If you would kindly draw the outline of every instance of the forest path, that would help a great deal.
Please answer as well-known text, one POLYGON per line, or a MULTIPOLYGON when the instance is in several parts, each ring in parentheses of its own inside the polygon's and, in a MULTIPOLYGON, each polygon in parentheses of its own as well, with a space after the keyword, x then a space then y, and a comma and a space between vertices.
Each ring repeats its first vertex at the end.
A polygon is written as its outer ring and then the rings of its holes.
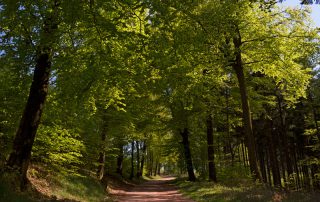
POLYGON ((179 193, 178 188, 171 184, 170 183, 176 178, 172 177, 163 177, 158 180, 151 180, 139 185, 135 186, 129 190, 117 190, 113 194, 113 198, 118 202, 194 202, 191 200, 186 198, 179 193))

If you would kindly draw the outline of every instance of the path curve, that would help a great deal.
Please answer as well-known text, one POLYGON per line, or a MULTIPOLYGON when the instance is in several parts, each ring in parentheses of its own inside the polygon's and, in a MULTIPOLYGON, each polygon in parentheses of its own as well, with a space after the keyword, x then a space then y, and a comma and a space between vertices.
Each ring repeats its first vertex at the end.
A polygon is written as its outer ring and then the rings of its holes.
POLYGON ((191 200, 184 197, 178 190, 175 186, 170 184, 171 181, 175 179, 176 178, 170 177, 162 177, 161 179, 157 180, 151 180, 144 183, 140 185, 135 186, 130 190, 118 190, 112 194, 116 202, 195 202, 191 200))

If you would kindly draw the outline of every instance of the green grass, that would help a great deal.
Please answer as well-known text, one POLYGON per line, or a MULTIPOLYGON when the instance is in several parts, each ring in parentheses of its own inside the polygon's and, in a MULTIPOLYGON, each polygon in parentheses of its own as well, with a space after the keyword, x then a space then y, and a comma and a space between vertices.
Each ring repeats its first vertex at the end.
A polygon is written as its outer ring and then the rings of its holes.
POLYGON ((242 202, 240 201, 247 202, 247 201, 254 202, 278 201, 297 202, 315 202, 320 201, 320 193, 311 192, 291 192, 289 193, 273 191, 258 184, 254 184, 253 182, 248 182, 244 184, 235 184, 232 186, 221 183, 203 182, 190 182, 185 180, 179 179, 175 183, 180 189, 183 194, 191 198, 196 201, 201 202, 242 202))
POLYGON ((260 183, 253 182, 250 178, 249 169, 244 169, 241 165, 229 166, 231 167, 220 168, 217 173, 219 182, 215 183, 206 181, 202 181, 192 182, 186 181, 186 178, 181 178, 176 180, 175 183, 180 189, 183 194, 191 198, 196 201, 201 202, 249 202, 266 202, 271 201, 304 202, 316 202, 320 201, 320 194, 316 192, 280 192, 276 190, 272 190, 264 186, 260 183))
POLYGON ((260 193, 260 189, 252 189, 247 186, 228 186, 221 184, 217 184, 209 182, 190 182, 183 180, 179 180, 175 183, 181 188, 182 193, 190 197, 196 201, 214 201, 218 202, 231 201, 269 201, 272 197, 272 192, 266 193, 260 193))
MULTIPOLYGON (((48 174, 49 172, 42 169, 37 169, 33 168, 29 170, 29 180, 31 181, 33 189, 30 185, 26 192, 20 193, 22 192, 14 191, 10 188, 10 180, 6 180, 6 182, 0 180, 0 202, 22 202, 45 201, 65 201, 98 202, 104 201, 108 201, 107 194, 105 190, 105 186, 98 181, 94 178, 86 175, 82 175, 71 173, 52 172, 48 174)), ((8 176, 2 179, 12 179, 8 176)))
POLYGON ((1 182, 0 185, 0 201, 7 202, 33 202, 36 200, 31 199, 29 195, 28 197, 28 193, 22 194, 23 193, 18 194, 14 192, 5 184, 1 182))
POLYGON ((78 201, 89 202, 96 202, 105 201, 106 197, 106 193, 103 186, 98 181, 91 177, 78 175, 59 174, 52 178, 53 183, 52 188, 52 195, 56 196, 59 199, 70 199, 78 201))

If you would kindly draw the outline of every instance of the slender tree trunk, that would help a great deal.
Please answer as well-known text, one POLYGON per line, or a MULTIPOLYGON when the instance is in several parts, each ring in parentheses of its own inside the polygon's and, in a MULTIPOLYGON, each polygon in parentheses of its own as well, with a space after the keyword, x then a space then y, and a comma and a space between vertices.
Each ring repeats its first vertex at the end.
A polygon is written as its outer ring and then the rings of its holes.
MULTIPOLYGON (((288 143, 288 139, 286 127, 284 112, 282 106, 282 101, 279 94, 278 96, 277 94, 278 105, 279 111, 279 115, 281 127, 280 131, 281 133, 281 137, 283 145, 282 147, 283 149, 283 153, 285 157, 286 167, 288 178, 293 172, 293 168, 292 161, 290 157, 290 148, 288 143)), ((284 177, 285 179, 285 176, 284 177)))
POLYGON ((281 178, 280 174, 279 165, 277 158, 276 148, 275 147, 277 144, 274 136, 272 132, 272 128, 273 126, 271 121, 269 121, 269 123, 267 126, 268 129, 269 127, 269 143, 270 141, 269 148, 269 152, 270 162, 273 179, 273 183, 275 187, 281 187, 281 178))
POLYGON ((137 167, 136 165, 137 168, 136 173, 136 177, 139 178, 140 176, 140 145, 139 141, 136 141, 136 146, 137 152, 136 156, 137 154, 137 167))
POLYGON ((158 165, 158 159, 155 164, 154 175, 155 177, 157 175, 158 165))
POLYGON ((143 176, 144 163, 145 159, 147 146, 145 140, 143 143, 142 154, 141 165, 140 172, 140 176, 143 176))
POLYGON ((250 170, 254 178, 254 179, 258 179, 262 181, 262 178, 260 170, 258 165, 256 152, 255 139, 253 132, 252 125, 251 115, 248 98, 246 85, 243 66, 242 62, 241 49, 241 44, 242 44, 240 32, 237 26, 236 28, 236 32, 237 36, 233 38, 233 43, 235 47, 235 61, 233 65, 233 68, 236 73, 238 81, 241 97, 242 111, 243 117, 243 121, 245 132, 248 142, 248 152, 249 156, 250 170))
POLYGON ((296 183, 296 188, 297 190, 300 189, 301 185, 300 178, 300 173, 297 160, 297 151, 295 148, 294 151, 293 155, 294 161, 294 166, 296 174, 296 181, 295 179, 296 183))
MULTIPOLYGON (((266 166, 267 174, 267 179, 270 187, 272 187, 271 172, 271 168, 270 170, 271 164, 270 156, 266 151, 266 158, 267 162, 266 166)), ((267 149, 268 151, 268 148, 267 149)))
POLYGON ((214 144, 213 137, 213 123, 212 116, 210 113, 207 118, 207 142, 208 160, 208 166, 209 176, 209 180, 215 182, 217 181, 215 164, 214 159, 214 147, 213 142, 214 144))
POLYGON ((262 146, 258 148, 259 158, 260 165, 262 176, 264 182, 267 182, 266 168, 265 165, 265 158, 264 151, 262 145, 260 145, 262 146))
POLYGON ((153 152, 151 151, 149 152, 150 158, 150 162, 148 168, 149 166, 149 176, 152 176, 153 164, 154 163, 153 156, 153 152))
POLYGON ((280 142, 278 146, 279 156, 280 162, 279 166, 280 164, 280 169, 281 173, 284 183, 283 187, 284 186, 285 188, 287 180, 285 179, 287 179, 286 176, 286 170, 285 159, 286 161, 285 157, 285 153, 284 155, 281 150, 282 150, 281 145, 280 147, 281 143, 280 142))
POLYGON ((117 159, 117 166, 116 173, 117 173, 122 176, 123 174, 122 175, 123 160, 123 145, 122 145, 118 148, 120 149, 119 152, 117 159))
POLYGON ((104 175, 105 163, 105 145, 107 129, 107 124, 106 120, 103 121, 105 121, 104 125, 102 129, 101 136, 101 143, 102 145, 100 149, 98 163, 97 176, 99 180, 102 180, 104 175))
POLYGON ((242 157, 243 161, 244 167, 247 167, 247 162, 246 164, 247 160, 246 156, 245 152, 246 154, 245 144, 243 143, 241 143, 242 156, 243 158, 242 157))
POLYGON ((131 144, 131 166, 130 179, 133 179, 134 175, 134 141, 132 141, 131 144))
POLYGON ((158 165, 157 174, 160 175, 161 167, 161 163, 158 163, 158 165))
POLYGON ((195 175, 194 174, 194 170, 191 155, 189 143, 189 132, 187 128, 183 128, 185 129, 179 134, 182 136, 182 143, 184 148, 185 160, 187 167, 187 169, 189 181, 195 181, 196 179, 195 175))
POLYGON ((35 60, 35 66, 33 78, 28 98, 20 123, 19 127, 16 133, 13 145, 13 150, 10 155, 7 164, 8 168, 13 168, 17 170, 19 174, 19 178, 20 188, 22 191, 26 189, 27 181, 27 172, 31 157, 31 152, 35 137, 40 121, 47 95, 50 75, 52 55, 52 48, 56 38, 55 35, 58 27, 57 23, 58 15, 59 1, 55 1, 50 16, 47 16, 44 22, 43 28, 40 32, 41 36, 44 40, 40 40, 35 60))

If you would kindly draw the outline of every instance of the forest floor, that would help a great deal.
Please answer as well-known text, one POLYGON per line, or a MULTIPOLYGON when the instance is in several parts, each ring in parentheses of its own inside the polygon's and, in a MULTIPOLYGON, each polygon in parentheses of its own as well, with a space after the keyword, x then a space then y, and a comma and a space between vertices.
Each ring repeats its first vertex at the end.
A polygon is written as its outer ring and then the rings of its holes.
POLYGON ((274 190, 248 180, 242 179, 235 179, 229 182, 228 181, 216 183, 206 181, 202 181, 190 182, 185 179, 175 179, 175 184, 181 191, 184 195, 198 202, 248 202, 246 201, 255 202, 320 202, 320 192, 304 191, 303 190, 297 191, 292 191, 274 190))
POLYGON ((139 185, 134 186, 130 187, 120 187, 114 188, 114 187, 109 190, 109 193, 111 193, 111 197, 117 202, 142 202, 146 201, 151 202, 193 202, 193 200, 188 199, 181 194, 176 186, 172 185, 175 178, 167 176, 164 176, 159 179, 153 180, 149 180, 139 185))

